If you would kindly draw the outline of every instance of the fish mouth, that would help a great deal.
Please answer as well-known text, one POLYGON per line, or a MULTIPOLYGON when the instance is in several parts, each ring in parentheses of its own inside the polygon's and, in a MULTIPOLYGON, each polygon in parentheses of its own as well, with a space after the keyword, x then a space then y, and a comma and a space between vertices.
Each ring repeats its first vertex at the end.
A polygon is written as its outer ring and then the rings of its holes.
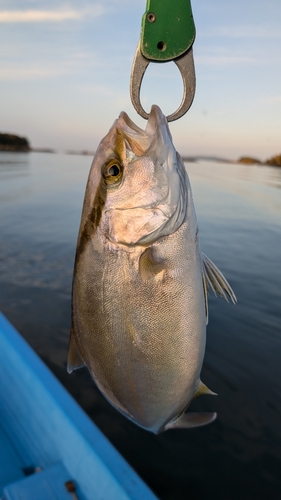
POLYGON ((127 141, 131 150, 138 156, 141 156, 152 152, 159 157, 160 156, 164 158, 168 153, 170 151, 174 151, 174 147, 172 142, 172 138, 166 117, 158 106, 154 104, 152 105, 148 120, 145 129, 141 128, 130 119, 126 112, 121 112, 117 121, 116 126, 120 130, 127 141))
MULTIPOLYGON (((126 112, 122 111, 119 116, 119 119, 123 119, 127 127, 124 127, 130 129, 135 132, 141 135, 151 135, 155 133, 157 127, 161 126, 168 130, 168 123, 166 118, 159 106, 153 104, 151 108, 146 127, 145 130, 141 128, 132 121, 129 117, 126 112)), ((171 136, 169 132, 169 137, 171 140, 171 136)))

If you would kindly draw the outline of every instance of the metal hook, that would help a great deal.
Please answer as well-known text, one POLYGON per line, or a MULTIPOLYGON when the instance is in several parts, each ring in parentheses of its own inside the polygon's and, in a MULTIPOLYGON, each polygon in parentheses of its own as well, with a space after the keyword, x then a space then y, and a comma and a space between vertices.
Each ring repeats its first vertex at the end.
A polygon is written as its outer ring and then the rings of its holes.
MULTIPOLYGON (((195 92, 195 83, 196 81, 192 47, 179 58, 174 59, 175 64, 177 65, 182 76, 184 89, 183 90, 183 96, 182 101, 178 109, 173 113, 166 117, 168 122, 176 120, 183 116, 188 110, 192 104, 195 92)), ((140 49, 140 44, 139 42, 135 55, 132 68, 130 84, 130 88, 131 100, 134 107, 139 115, 148 120, 149 115, 143 108, 140 101, 140 92, 142 80, 145 72, 150 61, 143 56, 140 49)))

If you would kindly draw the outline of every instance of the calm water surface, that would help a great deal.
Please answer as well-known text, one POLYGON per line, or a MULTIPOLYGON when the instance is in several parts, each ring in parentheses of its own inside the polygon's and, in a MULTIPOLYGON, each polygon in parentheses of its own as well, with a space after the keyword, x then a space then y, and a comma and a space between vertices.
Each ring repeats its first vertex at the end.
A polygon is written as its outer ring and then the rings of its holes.
POLYGON ((90 157, 32 153, 26 154, 0 153, 0 309, 18 329, 110 440, 162 500, 244 500, 248 499, 281 500, 281 330, 280 326, 281 282, 281 169, 261 166, 246 166, 208 162, 187 164, 193 191, 199 224, 202 250, 214 261, 230 282, 238 298, 238 305, 228 304, 220 298, 210 297, 210 319, 202 379, 219 397, 198 398, 192 405, 194 409, 219 412, 215 424, 200 429, 174 431, 155 436, 139 428, 116 412, 99 393, 85 369, 68 376, 65 371, 69 330, 72 269, 85 185, 91 161, 90 157))

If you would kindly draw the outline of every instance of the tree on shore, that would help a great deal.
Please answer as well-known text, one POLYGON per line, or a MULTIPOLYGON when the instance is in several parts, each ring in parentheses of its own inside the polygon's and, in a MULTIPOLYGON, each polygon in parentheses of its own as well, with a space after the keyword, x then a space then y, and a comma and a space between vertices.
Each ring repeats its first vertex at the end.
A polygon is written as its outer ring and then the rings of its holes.
POLYGON ((30 145, 28 140, 24 137, 20 137, 16 135, 12 134, 4 133, 0 133, 0 151, 11 151, 26 152, 31 150, 30 145))

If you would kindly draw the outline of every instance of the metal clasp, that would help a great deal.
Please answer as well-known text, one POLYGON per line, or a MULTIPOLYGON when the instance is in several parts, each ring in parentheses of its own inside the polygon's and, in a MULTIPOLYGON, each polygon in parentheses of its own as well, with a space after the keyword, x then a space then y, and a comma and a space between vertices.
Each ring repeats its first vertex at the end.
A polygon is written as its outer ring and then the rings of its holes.
MULTIPOLYGON (((183 82, 183 97, 179 108, 173 113, 166 117, 168 122, 176 120, 183 116, 189 110, 194 98, 196 81, 192 46, 188 51, 181 56, 173 60, 178 67, 181 74, 183 82)), ((151 61, 144 57, 141 52, 139 42, 135 55, 132 68, 130 84, 130 92, 132 103, 138 114, 148 120, 149 114, 144 109, 140 101, 140 92, 142 80, 148 65, 151 61)))

